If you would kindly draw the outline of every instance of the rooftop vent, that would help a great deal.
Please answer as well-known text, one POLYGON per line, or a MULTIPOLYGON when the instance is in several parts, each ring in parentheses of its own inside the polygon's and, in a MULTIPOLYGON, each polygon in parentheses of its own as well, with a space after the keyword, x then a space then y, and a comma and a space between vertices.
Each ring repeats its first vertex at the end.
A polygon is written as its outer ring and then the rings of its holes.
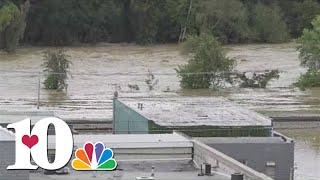
POLYGON ((138 103, 138 109, 142 110, 143 108, 143 103, 138 103))
POLYGON ((205 163, 203 163, 205 164, 201 164, 200 169, 200 174, 199 172, 198 176, 212 176, 211 170, 212 166, 211 164, 205 163), (204 173, 203 170, 203 166, 204 165, 204 173))
POLYGON ((244 175, 240 173, 235 173, 231 175, 231 180, 244 180, 244 175))

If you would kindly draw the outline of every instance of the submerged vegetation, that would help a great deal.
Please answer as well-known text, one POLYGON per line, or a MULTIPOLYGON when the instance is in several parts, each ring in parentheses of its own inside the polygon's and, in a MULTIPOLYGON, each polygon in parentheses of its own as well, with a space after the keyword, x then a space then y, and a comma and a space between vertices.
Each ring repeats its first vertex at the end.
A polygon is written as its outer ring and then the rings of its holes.
POLYGON ((217 88, 221 86, 221 82, 225 81, 226 77, 223 74, 229 74, 233 69, 235 62, 233 59, 229 59, 226 55, 222 47, 218 41, 212 36, 208 35, 200 35, 202 36, 189 37, 184 46, 184 50, 192 56, 186 65, 179 66, 177 70, 178 75, 181 79, 181 87, 184 88, 198 89, 205 88, 217 88))
MULTIPOLYGON (((145 80, 145 82, 147 86, 149 91, 150 91, 154 90, 156 85, 158 84, 159 80, 155 78, 155 76, 150 69, 149 71, 148 69, 148 73, 147 76, 145 80)), ((134 89, 138 89, 140 88, 136 88, 134 89)))
MULTIPOLYGON (((296 84, 300 88, 318 86, 319 62, 319 31, 320 21, 319 17, 312 22, 315 17, 320 14, 320 2, 316 0, 188 0, 107 0, 71 0, 67 1, 59 0, 0 0, 0 48, 12 53, 19 43, 37 45, 44 45, 61 46, 82 43, 111 42, 132 42, 144 45, 158 43, 181 42, 190 37, 186 43, 192 44, 198 41, 189 51, 193 54, 187 65, 181 66, 176 70, 181 78, 181 86, 185 88, 200 88, 219 87, 224 82, 232 82, 231 74, 244 82, 239 85, 245 87, 265 88, 268 82, 278 76, 274 71, 257 74, 251 79, 233 72, 234 61, 226 57, 220 43, 243 43, 252 42, 275 43, 285 42, 291 39, 300 37, 301 48, 299 48, 302 65, 308 68, 308 73, 302 76, 296 84), (206 74, 191 74, 189 73, 210 72, 206 74)), ((64 81, 58 80, 65 78, 50 74, 45 83, 48 89, 58 89, 65 88, 64 81)), ((156 84, 151 75, 146 83, 151 91, 156 84)), ((48 72, 57 71, 50 68, 48 72)))
POLYGON ((312 29, 304 29, 302 37, 298 40, 301 44, 298 49, 299 49, 300 53, 301 65, 302 65, 308 69, 307 73, 301 76, 296 84, 299 88, 304 89, 310 87, 320 87, 320 16, 319 14, 312 22, 312 29))
POLYGON ((43 64, 44 68, 44 72, 47 73, 47 77, 44 83, 46 89, 57 90, 61 90, 67 88, 66 80, 68 76, 68 70, 70 66, 70 62, 68 59, 68 55, 65 54, 65 51, 61 50, 56 50, 58 51, 48 51, 44 52, 44 62, 43 64))
POLYGON ((309 70, 306 72, 307 73, 300 76, 298 82, 294 84, 302 90, 305 90, 306 88, 315 87, 320 87, 320 72, 317 70, 309 70))
POLYGON ((265 88, 270 80, 277 78, 279 78, 279 70, 273 70, 261 72, 254 72, 250 74, 246 72, 242 73, 234 71, 235 61, 227 57, 223 48, 217 40, 213 36, 204 34, 200 36, 192 36, 188 38, 184 45, 182 52, 186 54, 190 57, 188 64, 180 66, 176 70, 180 79, 180 87, 187 89, 203 89, 210 88, 215 89, 224 88, 228 84, 234 86, 238 86, 242 88, 265 88))
POLYGON ((269 81, 270 81, 273 79, 278 79, 279 77, 279 71, 277 70, 266 70, 268 71, 260 72, 255 72, 250 74, 252 74, 249 78, 246 72, 244 73, 237 73, 236 77, 240 79, 240 87, 247 88, 266 88, 269 81))

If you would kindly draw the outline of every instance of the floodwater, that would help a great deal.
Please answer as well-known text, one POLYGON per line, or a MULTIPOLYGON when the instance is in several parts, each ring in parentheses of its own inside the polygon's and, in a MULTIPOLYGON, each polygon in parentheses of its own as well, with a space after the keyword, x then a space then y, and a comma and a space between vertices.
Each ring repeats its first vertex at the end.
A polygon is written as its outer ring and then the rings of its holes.
MULTIPOLYGON (((320 115, 320 89, 316 88, 306 91, 301 91, 292 85, 305 70, 300 65, 295 43, 287 43, 285 44, 258 44, 226 46, 228 56, 237 59, 237 71, 258 71, 276 69, 280 70, 280 78, 271 82, 266 89, 246 89, 230 88, 217 92, 209 90, 181 90, 179 86, 179 79, 176 75, 174 68, 187 62, 187 58, 179 53, 179 45, 159 45, 144 47, 128 44, 101 44, 93 46, 65 47, 72 63, 70 71, 71 76, 68 80, 68 88, 66 92, 59 92, 44 90, 42 83, 46 77, 37 74, 42 71, 42 52, 51 48, 41 47, 26 47, 19 49, 13 56, 0 51, 0 110, 32 110, 36 109, 38 93, 39 78, 40 76, 40 110, 54 110, 55 114, 64 119, 70 118, 75 119, 112 119, 112 103, 113 92, 117 90, 120 97, 135 97, 152 95, 161 97, 178 95, 187 96, 224 96, 249 108, 271 116, 320 115), (155 76, 153 83, 154 90, 150 90, 145 81, 148 77, 148 71, 152 72, 155 76), (130 87, 138 85, 139 90, 130 87)), ((298 164, 297 172, 320 178, 319 171, 319 137, 316 130, 312 135, 304 135, 310 131, 305 132, 291 131, 287 134, 297 139, 296 160, 298 164), (314 139, 318 140, 318 145, 314 145, 314 139)))
MULTIPOLYGON (((44 90, 42 83, 45 77, 41 74, 40 81, 41 88, 40 93, 41 109, 53 110, 62 117, 88 118, 99 117, 110 118, 111 99, 115 90, 119 91, 120 97, 142 96, 151 95, 165 96, 172 94, 199 96, 210 96, 221 95, 244 105, 249 108, 271 116, 309 115, 320 114, 320 89, 314 89, 306 91, 302 91, 292 86, 299 76, 305 69, 299 66, 298 54, 295 43, 285 44, 259 44, 226 46, 229 56, 237 60, 237 71, 258 71, 276 69, 280 70, 280 78, 271 82, 266 89, 245 89, 231 88, 218 92, 210 90, 181 90, 179 86, 179 79, 176 75, 174 68, 187 62, 187 58, 179 53, 179 45, 160 45, 144 47, 128 44, 102 44, 94 46, 68 47, 64 48, 70 56, 72 62, 71 71, 71 76, 68 81, 68 92, 60 93, 44 90), (146 82, 148 69, 155 75, 154 90, 149 91, 146 82), (129 85, 138 85, 139 90, 129 88, 129 85)), ((0 109, 34 109, 36 106, 38 90, 38 72, 42 72, 42 52, 49 48, 26 47, 18 50, 16 54, 10 55, 0 52, 0 109)))
POLYGON ((278 130, 282 133, 294 139, 295 139, 295 179, 298 180, 319 180, 320 178, 320 171, 319 173, 320 165, 320 128, 316 128, 318 129, 296 129, 278 130))

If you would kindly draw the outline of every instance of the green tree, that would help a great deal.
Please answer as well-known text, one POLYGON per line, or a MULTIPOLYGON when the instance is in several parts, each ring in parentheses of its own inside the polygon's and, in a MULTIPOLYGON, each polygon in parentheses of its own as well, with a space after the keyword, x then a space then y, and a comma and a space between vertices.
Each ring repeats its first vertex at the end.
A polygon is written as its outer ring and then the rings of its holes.
POLYGON ((301 60, 301 65, 307 68, 308 68, 308 72, 300 77, 298 82, 295 84, 299 87, 303 89, 307 87, 316 87, 320 86, 320 16, 317 16, 312 22, 312 29, 305 29, 302 36, 299 40, 300 46, 298 47, 300 54, 299 56, 301 60))
POLYGON ((166 2, 163 6, 162 11, 161 9, 162 16, 161 14, 161 19, 158 26, 159 30, 157 34, 157 42, 177 42, 179 39, 179 37, 184 29, 185 25, 186 27, 186 33, 188 34, 192 34, 195 30, 194 26, 195 24, 194 18, 195 10, 194 6, 195 2, 195 0, 166 0, 166 2), (189 11, 190 9, 190 15, 189 13, 188 15, 189 11))
POLYGON ((287 24, 291 34, 294 38, 300 37, 302 34, 304 28, 311 28, 311 21, 319 14, 320 10, 320 3, 315 0, 291 1, 293 0, 280 0, 279 4, 284 15, 284 18, 287 24))
POLYGON ((18 45, 20 39, 22 39, 25 29, 25 18, 29 8, 29 1, 27 1, 23 4, 20 5, 21 9, 18 8, 13 2, 9 1, 4 1, 2 5, 2 7, 0 7, 0 49, 4 49, 9 52, 11 52, 15 50, 17 45, 18 45))
POLYGON ((200 5, 196 19, 196 21, 199 27, 201 32, 208 33, 212 34, 219 39, 219 41, 226 43, 230 42, 233 43, 242 42, 246 41, 249 37, 250 33, 248 25, 248 13, 246 7, 238 0, 230 0, 226 1, 220 0, 204 0, 200 1, 200 5))
POLYGON ((179 66, 177 70, 178 75, 181 79, 180 84, 182 88, 190 88, 194 89, 207 88, 218 88, 222 82, 229 78, 225 75, 230 73, 234 67, 235 61, 226 57, 224 50, 218 41, 212 36, 202 34, 204 35, 189 37, 184 45, 184 52, 190 53, 192 57, 191 58, 186 65, 179 66))
MULTIPOLYGON (((185 26, 187 29, 187 35, 199 35, 202 33, 208 33, 216 37, 221 43, 233 43, 253 41, 256 42, 283 42, 289 39, 289 31, 294 38, 300 36, 303 28, 310 27, 310 21, 320 12, 320 6, 319 1, 315 0, 88 0, 42 0, 36 1, 32 0, 30 12, 27 17, 27 24, 26 31, 23 41, 32 44, 57 45, 70 45, 78 43, 92 43, 104 41, 111 42, 135 42, 142 44, 176 42, 180 39, 180 34, 184 38, 185 26)), ((8 26, 8 20, 11 16, 13 11, 7 14, 3 4, 9 2, 14 5, 20 11, 20 6, 26 0, 1 0, 0 7, 0 26, 8 26)), ((19 18, 14 18, 10 32, 21 32, 16 27, 24 27, 19 18)), ((2 33, 2 39, 6 36, 2 33)))
POLYGON ((302 36, 299 40, 300 45, 298 49, 299 49, 300 53, 301 64, 311 70, 319 70, 320 68, 320 16, 319 14, 312 22, 313 29, 305 29, 302 36))
POLYGON ((0 8, 0 32, 4 31, 5 29, 10 23, 19 12, 18 8, 11 2, 5 1, 0 8))
POLYGON ((44 65, 44 72, 48 73, 47 74, 47 77, 44 83, 46 89, 59 90, 61 90, 67 87, 66 80, 68 76, 68 71, 71 62, 68 59, 68 55, 65 54, 65 51, 61 50, 53 51, 49 51, 49 50, 45 52, 43 57, 44 59, 43 67, 44 65))
POLYGON ((316 16, 320 14, 320 3, 315 0, 306 0, 299 4, 299 12, 297 21, 298 21, 297 29, 298 35, 302 35, 301 34, 305 28, 311 28, 312 26, 311 22, 316 16))
POLYGON ((83 0, 70 0, 66 1, 62 0, 43 0, 39 1, 36 1, 32 6, 28 20, 27 31, 25 41, 32 43, 42 43, 50 45, 65 45, 77 43, 89 43, 103 41, 110 41, 111 34, 115 33, 119 30, 118 24, 121 12, 118 6, 117 7, 113 0, 89 0, 91 1, 83 0))
POLYGON ((142 44, 150 44, 156 42, 156 37, 158 30, 158 24, 160 19, 161 13, 159 8, 157 8, 156 4, 157 4, 162 7, 162 0, 155 0, 151 1, 134 1, 134 3, 132 3, 131 8, 132 15, 130 19, 135 36, 135 39, 137 43, 142 44))
POLYGON ((289 35, 287 27, 283 19, 282 18, 280 10, 278 6, 274 5, 267 5, 260 3, 259 3, 255 6, 254 13, 254 20, 253 29, 255 32, 258 41, 272 43, 284 42, 288 40, 289 39, 289 35))
POLYGON ((186 23, 187 16, 189 5, 190 0, 155 0, 149 1, 144 0, 140 1, 132 1, 130 13, 131 11, 130 21, 131 27, 135 37, 135 41, 140 44, 148 44, 158 42, 164 42, 173 41, 177 42, 181 31, 182 25, 186 23))
POLYGON ((182 24, 185 24, 190 0, 107 0, 71 0, 67 1, 59 0, 40 0, 33 3, 28 20, 27 30, 25 40, 30 43, 36 43, 52 45, 67 45, 77 43, 87 43, 103 41, 114 42, 136 42, 140 44, 148 44, 152 43, 178 41, 179 36, 182 24))

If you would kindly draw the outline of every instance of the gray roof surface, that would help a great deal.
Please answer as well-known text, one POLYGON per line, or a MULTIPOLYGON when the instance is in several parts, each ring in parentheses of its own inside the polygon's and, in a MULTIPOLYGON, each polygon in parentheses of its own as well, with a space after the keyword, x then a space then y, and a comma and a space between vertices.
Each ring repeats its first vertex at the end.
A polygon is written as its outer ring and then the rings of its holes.
POLYGON ((1 126, 0 127, 0 141, 14 141, 15 139, 15 138, 14 134, 1 126))
MULTIPOLYGON (((191 141, 177 133, 171 134, 97 134, 91 134, 73 135, 74 142, 74 146, 78 147, 82 147, 86 142, 100 142, 104 143, 107 147, 112 148, 142 148, 151 147, 155 148, 170 147, 192 147, 193 145, 191 141)), ((55 135, 50 135, 48 139, 49 145, 48 143, 49 150, 55 147, 55 135)))
POLYGON ((248 143, 252 144, 252 143, 256 144, 263 143, 287 143, 280 137, 204 137, 202 138, 196 138, 196 139, 205 143, 206 144, 218 144, 237 143, 244 144, 248 143))
POLYGON ((139 98, 131 99, 129 98, 125 99, 120 98, 119 100, 148 119, 153 121, 158 124, 164 126, 198 126, 202 125, 211 126, 271 126, 272 124, 271 119, 234 103, 224 98, 216 97, 175 97, 171 98, 139 98), (138 103, 143 103, 143 109, 138 109, 138 103))
POLYGON ((100 180, 111 179, 120 180, 134 180, 138 177, 150 177, 151 173, 151 167, 154 166, 155 168, 155 179, 172 180, 184 179, 185 180, 230 180, 230 177, 224 176, 219 174, 215 174, 212 176, 198 176, 199 171, 195 168, 192 161, 185 161, 182 160, 178 161, 150 161, 128 162, 119 162, 119 165, 116 171, 108 172, 94 172, 86 171, 84 172, 71 170, 70 175, 53 175, 47 176, 39 174, 31 174, 30 180, 46 179, 51 180, 51 179, 60 180, 84 180, 91 179, 100 180))

